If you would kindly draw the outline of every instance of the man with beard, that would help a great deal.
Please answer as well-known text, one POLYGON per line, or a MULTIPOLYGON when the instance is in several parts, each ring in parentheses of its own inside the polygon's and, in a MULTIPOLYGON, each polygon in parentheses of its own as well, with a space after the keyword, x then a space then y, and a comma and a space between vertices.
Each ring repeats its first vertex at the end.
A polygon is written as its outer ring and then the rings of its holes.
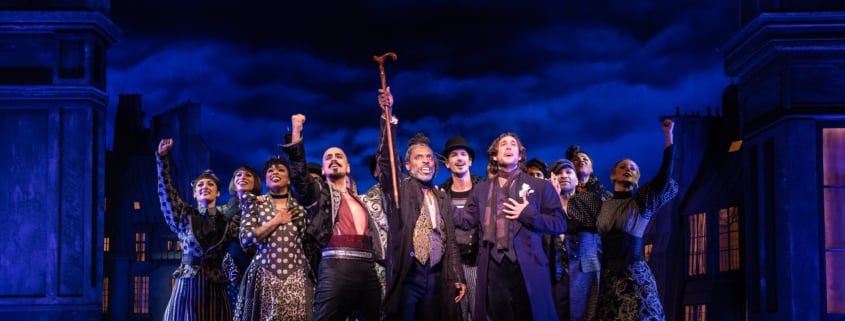
POLYGON ((383 263, 384 251, 376 223, 373 218, 381 216, 382 205, 373 201, 367 201, 355 194, 348 184, 350 169, 347 157, 343 150, 337 147, 330 147, 322 155, 322 170, 326 180, 315 180, 307 171, 302 133, 305 116, 301 114, 291 116, 291 141, 281 147, 290 160, 290 175, 298 200, 308 208, 311 223, 306 230, 304 243, 310 247, 312 267, 317 267, 317 283, 314 302, 314 320, 345 320, 351 313, 360 320, 373 321, 379 320, 381 303, 381 287, 376 271, 375 264, 383 263))
POLYGON ((478 321, 556 320, 557 316, 552 298, 551 280, 548 269, 549 259, 542 246, 542 234, 563 234, 567 225, 558 194, 549 181, 533 177, 525 173, 526 150, 514 133, 505 132, 496 138, 486 152, 494 177, 475 186, 472 191, 465 207, 456 209, 455 220, 457 225, 465 229, 479 227, 481 242, 478 260, 477 292, 474 319, 478 321))
POLYGON ((386 117, 382 119, 378 151, 379 183, 383 189, 390 232, 390 246, 388 264, 388 282, 385 302, 388 319, 405 321, 460 320, 458 304, 464 295, 466 287, 455 237, 455 228, 452 218, 452 204, 446 193, 434 187, 432 182, 438 167, 438 159, 430 147, 430 141, 421 133, 410 139, 403 164, 409 175, 402 175, 402 170, 394 160, 399 158, 395 150, 387 145, 389 140, 396 139, 387 135, 388 125, 395 134, 395 119, 392 115, 392 96, 388 88, 380 91, 379 102, 386 117), (398 201, 395 197, 394 191, 398 191, 398 201))

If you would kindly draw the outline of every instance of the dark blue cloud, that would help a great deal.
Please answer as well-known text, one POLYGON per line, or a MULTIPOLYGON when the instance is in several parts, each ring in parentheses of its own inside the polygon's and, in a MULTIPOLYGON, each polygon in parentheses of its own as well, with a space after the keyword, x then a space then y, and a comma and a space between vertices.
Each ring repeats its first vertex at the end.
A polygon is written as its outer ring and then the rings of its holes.
MULTIPOLYGON (((113 2, 112 19, 124 30, 124 39, 109 50, 108 93, 141 93, 146 116, 153 116, 188 100, 202 104, 202 133, 212 150, 212 167, 225 175, 241 163, 258 167, 271 155, 279 153, 278 146, 289 127, 291 113, 306 114, 305 134, 309 160, 318 161, 326 147, 342 146, 353 163, 353 176, 364 188, 372 184, 367 165, 376 145, 379 110, 376 99, 379 82, 378 67, 371 57, 395 50, 400 59, 385 63, 388 82, 396 99, 395 110, 401 121, 396 144, 401 154, 408 139, 419 131, 429 136, 437 152, 451 135, 464 135, 477 151, 473 172, 483 176, 487 162, 484 152, 495 137, 506 131, 517 132, 528 148, 528 156, 550 161, 562 157, 567 146, 577 143, 594 156, 596 173, 606 182, 611 164, 627 156, 640 163, 645 178, 656 172, 663 143, 657 117, 675 113, 676 106, 685 111, 719 106, 721 90, 730 82, 722 73, 721 47, 739 27, 735 5, 727 0, 707 3, 606 1, 564 4, 560 2, 398 1, 383 4, 333 1, 283 4, 269 1, 126 1, 113 2)), ((445 170, 438 175, 438 182, 446 178, 445 170)))

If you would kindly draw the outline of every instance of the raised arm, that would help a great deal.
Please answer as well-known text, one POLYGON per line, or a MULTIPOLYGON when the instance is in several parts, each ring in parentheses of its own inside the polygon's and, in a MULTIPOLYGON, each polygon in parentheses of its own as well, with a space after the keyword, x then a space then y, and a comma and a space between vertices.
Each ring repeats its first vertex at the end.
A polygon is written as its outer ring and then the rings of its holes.
POLYGON ((304 123, 306 119, 304 115, 300 114, 295 114, 291 116, 291 141, 281 146, 282 149, 287 155, 290 167, 290 179, 298 201, 306 207, 311 207, 318 201, 322 185, 309 174, 307 170, 306 154, 302 136, 302 131, 304 123))
POLYGON ((380 128, 379 143, 377 149, 377 166, 380 167, 378 181, 382 189, 387 207, 396 207, 398 195, 397 196, 398 185, 402 177, 402 170, 400 166, 400 159, 395 147, 391 147, 395 141, 395 134, 398 121, 392 114, 393 97, 390 92, 390 88, 388 86, 385 90, 379 89, 379 104, 383 113, 380 119, 380 128))
POLYGON ((194 209, 182 200, 176 190, 172 185, 172 180, 170 176, 169 151, 172 149, 174 142, 172 138, 165 138, 160 141, 156 155, 158 179, 158 194, 163 215, 166 223, 175 234, 188 228, 188 220, 187 216, 194 209))
POLYGON ((665 144, 661 166, 658 172, 652 180, 645 184, 636 192, 637 204, 643 210, 641 214, 648 217, 667 202, 676 196, 678 189, 678 185, 671 177, 673 172, 674 162, 674 145, 673 136, 674 122, 669 119, 665 119, 662 124, 662 130, 664 134, 665 144))

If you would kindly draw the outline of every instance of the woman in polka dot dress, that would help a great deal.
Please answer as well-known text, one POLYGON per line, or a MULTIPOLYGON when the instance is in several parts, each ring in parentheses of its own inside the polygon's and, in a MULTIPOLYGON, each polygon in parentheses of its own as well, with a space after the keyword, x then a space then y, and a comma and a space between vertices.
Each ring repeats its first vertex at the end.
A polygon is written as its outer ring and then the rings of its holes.
POLYGON ((312 320, 313 313, 314 282, 309 276, 310 269, 302 245, 301 235, 307 225, 306 209, 297 203, 290 190, 289 165, 283 158, 274 157, 265 162, 262 170, 269 193, 260 197, 248 192, 240 196, 240 206, 243 212, 239 236, 243 248, 253 246, 257 247, 257 252, 245 274, 236 307, 234 320, 312 320))

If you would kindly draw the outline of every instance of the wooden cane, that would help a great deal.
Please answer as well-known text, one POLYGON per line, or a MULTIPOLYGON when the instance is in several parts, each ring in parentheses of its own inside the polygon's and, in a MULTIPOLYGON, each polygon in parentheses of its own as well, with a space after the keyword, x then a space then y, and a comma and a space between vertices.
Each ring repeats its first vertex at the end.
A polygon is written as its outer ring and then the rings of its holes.
MULTIPOLYGON (((391 124, 391 117, 389 114, 389 108, 385 108, 383 111, 386 124, 387 143, 389 152, 391 175, 395 204, 398 209, 399 205, 399 201, 398 188, 396 178, 397 180, 394 151, 392 139, 391 124)), ((383 92, 387 90, 386 77, 383 65, 386 57, 391 57, 395 62, 397 59, 397 55, 392 52, 388 52, 380 56, 373 56, 373 59, 378 63, 381 81, 381 87, 383 92)))

